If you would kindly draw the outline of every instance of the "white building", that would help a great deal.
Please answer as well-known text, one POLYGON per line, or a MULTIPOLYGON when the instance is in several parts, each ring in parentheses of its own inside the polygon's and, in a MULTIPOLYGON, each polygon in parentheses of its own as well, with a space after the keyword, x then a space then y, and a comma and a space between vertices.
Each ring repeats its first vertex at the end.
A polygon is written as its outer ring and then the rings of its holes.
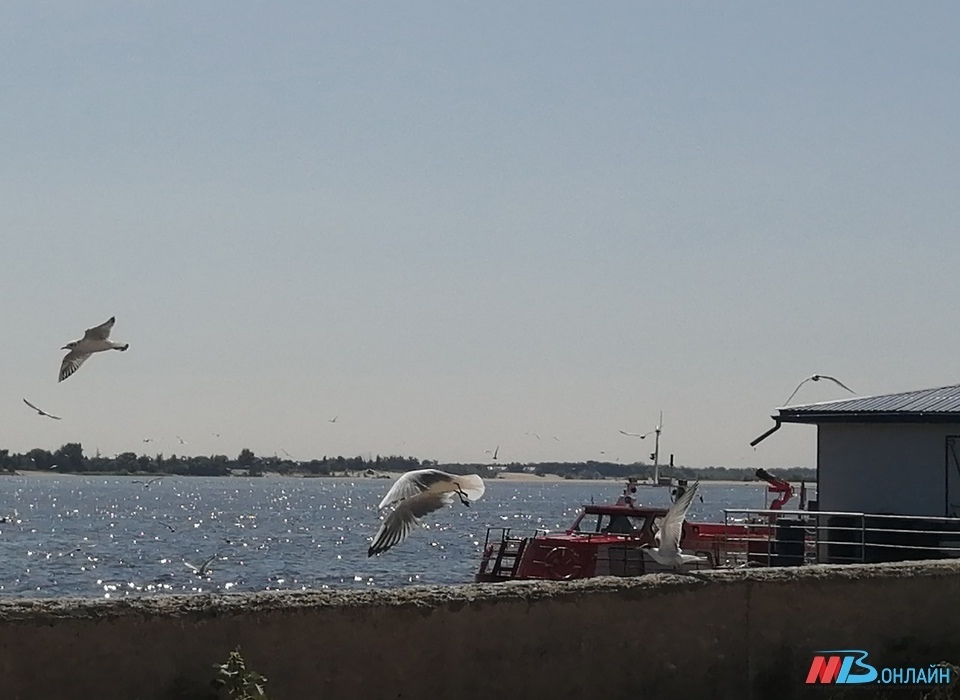
POLYGON ((777 423, 804 423, 817 425, 818 508, 822 511, 847 511, 882 514, 959 517, 960 513, 960 384, 938 388, 778 408, 777 423))

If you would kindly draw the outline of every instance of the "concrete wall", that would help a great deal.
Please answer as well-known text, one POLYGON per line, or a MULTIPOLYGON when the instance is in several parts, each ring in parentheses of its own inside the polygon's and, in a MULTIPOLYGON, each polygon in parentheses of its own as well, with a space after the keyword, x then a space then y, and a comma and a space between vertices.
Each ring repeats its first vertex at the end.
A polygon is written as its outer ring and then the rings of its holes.
POLYGON ((878 424, 839 423, 818 425, 818 496, 820 509, 911 515, 948 516, 946 492, 949 483, 952 503, 960 504, 960 472, 947 460, 946 437, 960 435, 960 424, 878 424))
POLYGON ((267 689, 274 700, 415 698, 420 699, 573 698, 807 698, 811 690, 803 684, 814 650, 854 648, 868 650, 873 665, 927 665, 943 660, 960 661, 960 618, 954 602, 960 598, 960 562, 713 572, 702 578, 658 575, 639 578, 349 592, 268 593, 248 595, 147 598, 117 601, 0 602, 0 686, 6 699, 96 698, 100 700, 165 700, 202 697, 214 673, 212 667, 239 644, 249 666, 269 677, 267 689))

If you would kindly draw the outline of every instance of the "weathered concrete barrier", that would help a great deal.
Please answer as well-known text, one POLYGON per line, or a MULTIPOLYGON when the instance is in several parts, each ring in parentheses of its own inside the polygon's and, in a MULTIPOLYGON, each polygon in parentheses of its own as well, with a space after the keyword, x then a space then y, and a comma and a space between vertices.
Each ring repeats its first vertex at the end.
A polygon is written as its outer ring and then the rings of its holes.
POLYGON ((0 688, 5 699, 96 698, 100 700, 166 700, 207 697, 214 669, 238 644, 249 666, 268 677, 268 694, 277 700, 415 698, 419 699, 562 698, 807 698, 813 690, 803 684, 815 650, 865 649, 874 665, 925 666, 943 660, 960 661, 960 562, 917 562, 866 566, 832 566, 707 573, 704 579, 666 575, 629 579, 597 579, 564 583, 528 583, 408 588, 400 590, 149 597, 104 602, 72 599, 0 602, 0 688))

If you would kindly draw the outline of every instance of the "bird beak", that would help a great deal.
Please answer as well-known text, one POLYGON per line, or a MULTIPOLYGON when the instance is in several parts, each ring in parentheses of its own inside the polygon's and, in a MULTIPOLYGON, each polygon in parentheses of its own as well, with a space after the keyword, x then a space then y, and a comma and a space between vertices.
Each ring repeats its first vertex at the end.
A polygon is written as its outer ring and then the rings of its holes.
POLYGON ((69 346, 64 346, 60 349, 70 349, 69 346))

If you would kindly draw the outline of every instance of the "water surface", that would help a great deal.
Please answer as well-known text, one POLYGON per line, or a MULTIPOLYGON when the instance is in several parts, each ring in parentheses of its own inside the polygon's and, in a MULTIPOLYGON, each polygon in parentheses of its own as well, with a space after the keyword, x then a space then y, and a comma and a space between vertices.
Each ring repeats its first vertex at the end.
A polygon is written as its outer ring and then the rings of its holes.
MULTIPOLYGON (((574 520, 582 503, 613 501, 621 492, 622 484, 612 481, 577 483, 549 481, 524 482, 488 480, 485 497, 468 508, 458 503, 426 517, 427 526, 384 554, 368 559, 367 548, 381 521, 375 508, 393 481, 374 479, 311 478, 168 477, 146 488, 131 476, 11 476, 0 479, 0 513, 9 521, 0 525, 0 597, 114 597, 163 593, 400 586, 415 584, 459 584, 473 581, 487 527, 509 527, 524 535, 538 529, 563 530, 574 520), (198 565, 213 556, 205 576, 198 576, 187 564, 198 565)), ((722 520, 724 507, 765 507, 765 484, 702 483, 703 503, 695 502, 690 515, 693 520, 722 520)), ((668 490, 641 487, 637 499, 644 504, 669 505, 668 490)))

